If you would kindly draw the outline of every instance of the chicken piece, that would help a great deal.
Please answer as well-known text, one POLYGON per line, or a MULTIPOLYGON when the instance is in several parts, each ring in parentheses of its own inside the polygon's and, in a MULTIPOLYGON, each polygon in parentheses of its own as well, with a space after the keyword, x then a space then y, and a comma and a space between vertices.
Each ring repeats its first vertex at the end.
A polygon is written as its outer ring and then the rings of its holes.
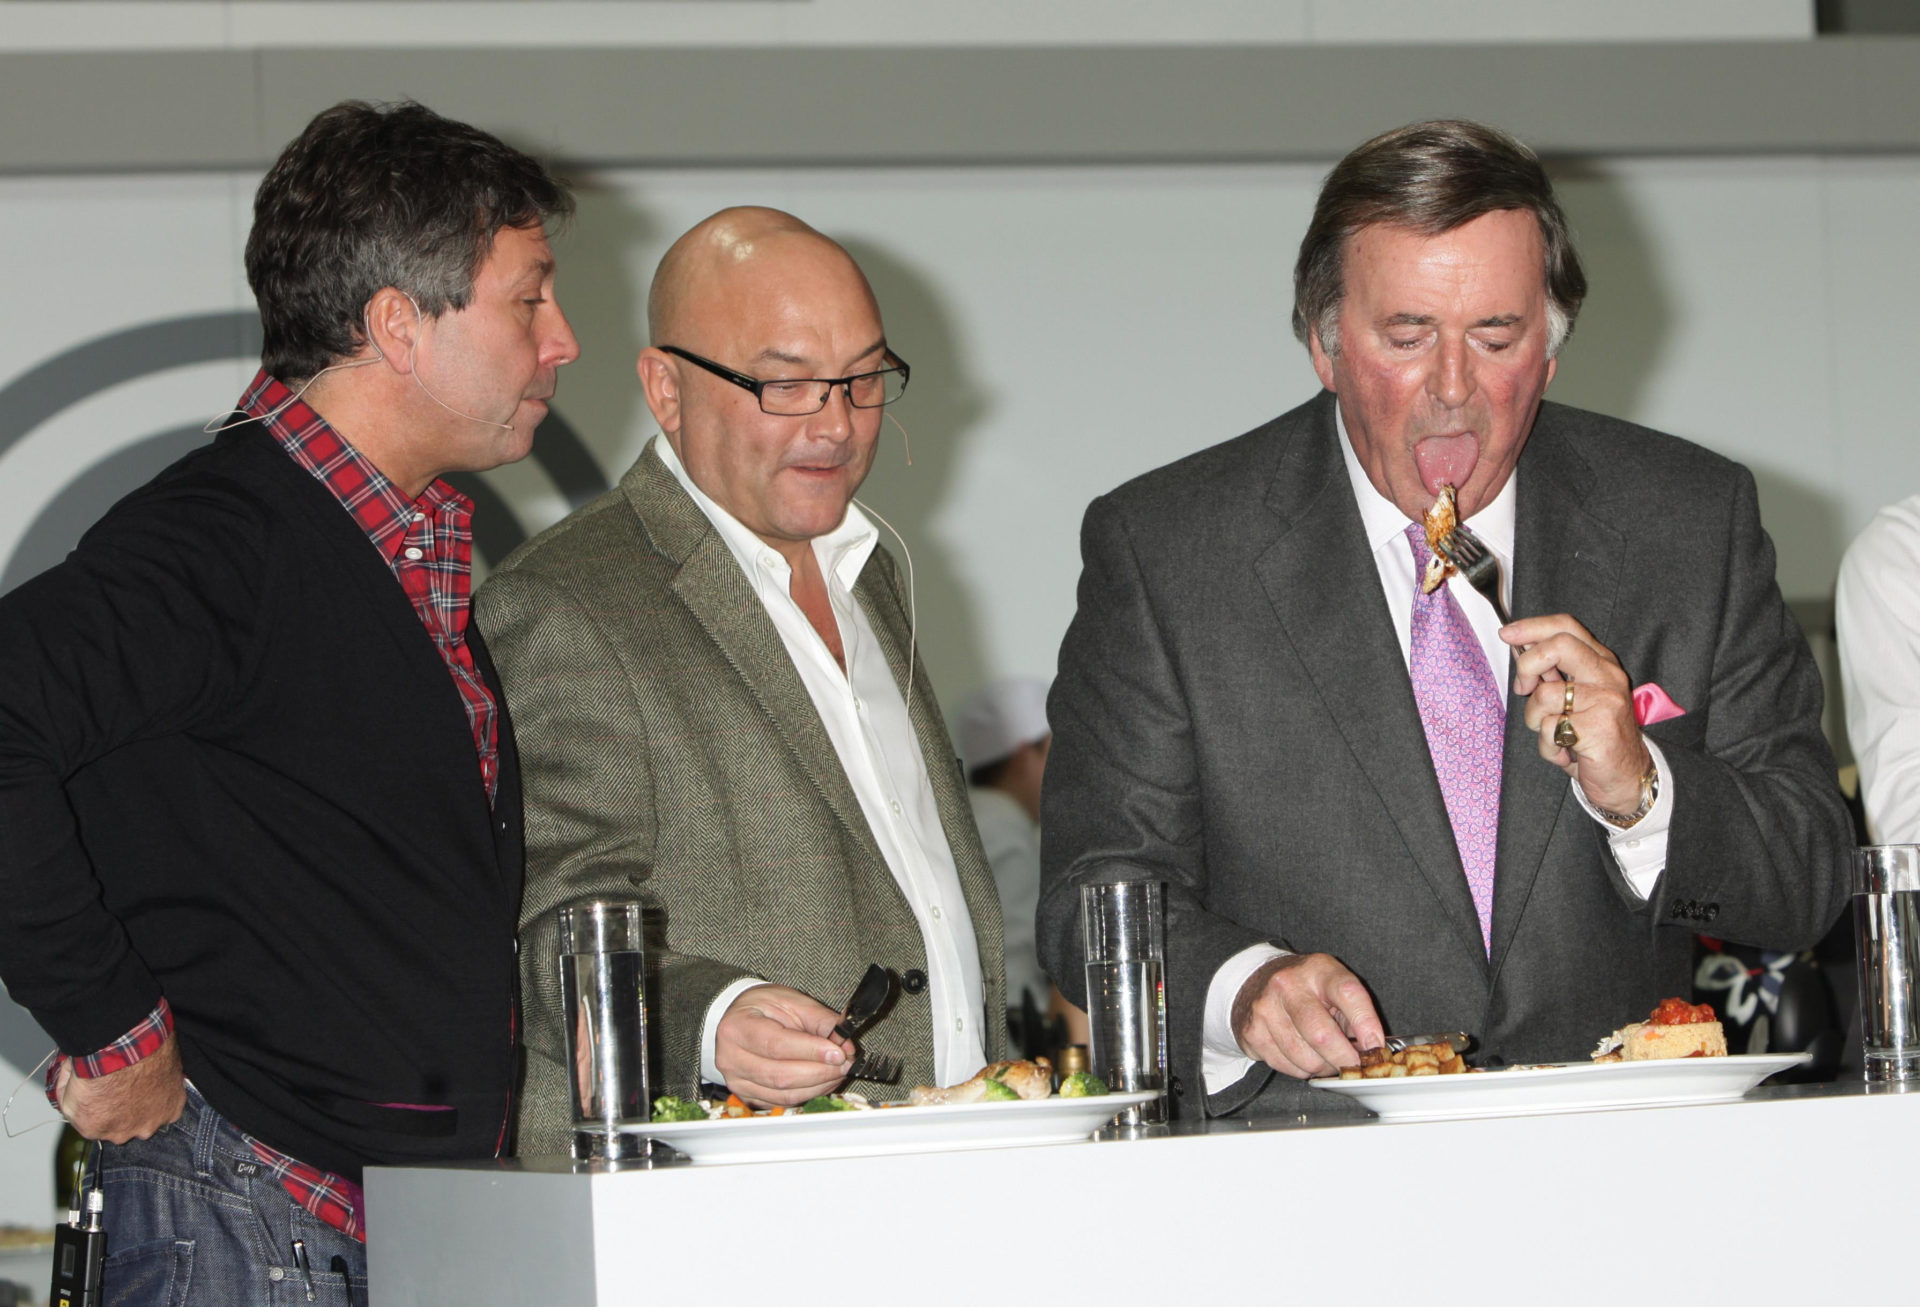
POLYGON ((1455 572, 1454 568, 1439 552, 1439 544, 1458 524, 1455 491, 1453 485, 1443 485, 1433 504, 1423 516, 1423 526, 1429 549, 1431 553, 1421 582, 1423 594, 1431 594, 1455 572))
POLYGON ((996 1080, 1024 1100, 1045 1099, 1052 1093, 1052 1065, 1046 1057, 1034 1060, 1004 1061, 990 1064, 969 1080, 958 1085, 942 1088, 919 1086, 912 1090, 908 1100, 910 1105, 950 1105, 980 1102, 986 1100, 988 1080, 996 1080))

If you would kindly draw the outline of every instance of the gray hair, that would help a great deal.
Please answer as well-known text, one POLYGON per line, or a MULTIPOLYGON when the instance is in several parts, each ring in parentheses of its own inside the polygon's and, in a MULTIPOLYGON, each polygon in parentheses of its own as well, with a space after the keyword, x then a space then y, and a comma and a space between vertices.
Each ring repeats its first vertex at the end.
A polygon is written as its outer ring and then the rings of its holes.
POLYGON ((476 273, 503 227, 530 228, 566 218, 574 208, 569 190, 537 161, 477 128, 441 116, 414 102, 378 106, 349 100, 319 114, 281 155, 260 186, 244 258, 264 326, 263 369, 283 382, 306 379, 361 346, 365 307, 374 294, 389 285, 411 296, 423 316, 466 308, 476 273))
POLYGON ((1315 335, 1329 357, 1339 353, 1338 318, 1344 295, 1344 257, 1349 240, 1365 226, 1399 226, 1430 237, 1452 231, 1490 212, 1521 209, 1535 215, 1545 246, 1544 272, 1547 296, 1548 356, 1555 356, 1571 332, 1588 288, 1568 225, 1538 158, 1528 147, 1498 129, 1461 119, 1415 123, 1377 136, 1351 151, 1326 177, 1295 265, 1294 334, 1305 344, 1315 335))

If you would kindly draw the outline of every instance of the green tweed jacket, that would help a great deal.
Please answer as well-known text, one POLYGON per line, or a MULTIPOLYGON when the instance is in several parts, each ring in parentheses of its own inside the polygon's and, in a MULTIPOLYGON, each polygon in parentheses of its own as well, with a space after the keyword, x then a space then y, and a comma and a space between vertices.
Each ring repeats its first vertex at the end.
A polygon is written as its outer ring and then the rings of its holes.
MULTIPOLYGON (((772 622, 723 540, 663 464, 648 450, 612 491, 513 552, 478 592, 474 610, 504 684, 518 739, 526 809, 527 885, 519 926, 526 1066, 517 1148, 524 1155, 566 1152, 571 1134, 553 908, 585 894, 642 898, 654 920, 648 1001, 655 1093, 693 1094, 699 1075, 701 1024, 711 1001, 733 980, 753 974, 838 1005, 873 961, 902 973, 928 967, 919 927, 880 852, 819 716, 772 622)), ((989 1060, 1005 1055, 1003 931, 997 894, 966 798, 964 779, 923 668, 914 665, 911 715, 980 948, 989 1060)), ((903 688, 909 639, 906 595, 892 557, 876 547, 854 589, 903 688)), ((903 1058, 901 1090, 934 1081, 930 992, 905 993, 862 1043, 903 1058)))

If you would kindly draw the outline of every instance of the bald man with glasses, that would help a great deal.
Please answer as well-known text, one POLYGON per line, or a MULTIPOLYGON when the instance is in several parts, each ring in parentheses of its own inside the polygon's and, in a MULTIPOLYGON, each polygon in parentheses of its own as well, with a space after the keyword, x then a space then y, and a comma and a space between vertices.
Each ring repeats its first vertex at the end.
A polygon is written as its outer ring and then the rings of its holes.
POLYGON ((714 1082, 756 1104, 789 1105, 844 1087, 886 1099, 915 1084, 964 1081, 1005 1048, 1002 930, 997 894, 932 688, 913 654, 908 587, 853 497, 873 464, 882 409, 905 391, 910 368, 889 348, 871 287, 846 251, 787 213, 730 208, 693 227, 663 257, 648 300, 651 339, 637 370, 660 432, 615 490, 516 551, 483 587, 475 605, 514 712, 525 781, 529 879, 520 932, 529 1061, 519 1135, 522 1154, 564 1151, 571 1132, 552 908, 586 894, 640 897, 663 914, 665 946, 651 1017, 664 1091, 687 1096, 714 1082), (833 1032, 840 1005, 875 961, 902 977, 897 1005, 861 1042, 904 1063, 897 1086, 847 1080, 856 1049, 833 1032))

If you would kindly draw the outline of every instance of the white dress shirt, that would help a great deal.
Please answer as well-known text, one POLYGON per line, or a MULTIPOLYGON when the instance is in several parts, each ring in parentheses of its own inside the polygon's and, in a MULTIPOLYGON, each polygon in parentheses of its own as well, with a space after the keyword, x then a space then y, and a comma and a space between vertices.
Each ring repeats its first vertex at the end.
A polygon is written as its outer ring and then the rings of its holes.
POLYGON ((1883 509, 1849 548, 1840 567, 1836 599, 1836 622, 1843 677, 1848 735, 1859 765, 1861 789, 1870 838, 1879 843, 1920 843, 1920 494, 1883 509))
MULTIPOLYGON (((1342 418, 1337 416, 1339 443, 1404 661, 1410 659, 1411 609, 1416 576, 1413 555, 1405 534, 1409 521, 1401 510, 1374 487, 1353 450, 1342 418)), ((1244 1076, 1254 1063, 1240 1050, 1232 1028, 1232 1004, 1242 986, 1260 966, 1286 952, 1264 943, 1245 948, 1221 965, 1209 986, 1204 1017, 1202 1064, 1207 1093, 1218 1093, 1244 1076)), ((1650 896, 1664 866, 1674 795, 1671 774, 1656 744, 1646 741, 1661 778, 1656 806, 1628 831, 1604 822, 1577 783, 1569 780, 1575 799, 1607 832, 1610 849, 1627 882, 1643 899, 1650 896)), ((1517 469, 1493 500, 1469 520, 1476 536, 1488 547, 1500 565, 1503 601, 1511 608, 1518 475, 1517 469)), ((1447 582, 1509 697, 1514 674, 1510 647, 1498 637, 1501 624, 1493 606, 1458 573, 1447 582)), ((1509 699, 1509 712, 1522 711, 1521 705, 1509 699)))
MULTIPOLYGON (((791 569, 785 557, 698 489, 663 435, 651 448, 703 512, 732 552, 772 621, 821 718, 874 837, 921 930, 928 964, 936 1075, 941 1085, 963 1082, 984 1066, 984 986, 976 937, 907 705, 868 617, 851 591, 879 539, 876 527, 851 503, 840 527, 811 541, 840 633, 846 664, 845 672, 791 595, 791 569)), ((707 1009, 702 1036, 702 1077, 717 1084, 724 1080, 714 1062, 717 1024, 735 998, 761 980, 743 979, 724 990, 707 1009)), ((838 1004, 846 995, 814 995, 823 1003, 838 1004)))

